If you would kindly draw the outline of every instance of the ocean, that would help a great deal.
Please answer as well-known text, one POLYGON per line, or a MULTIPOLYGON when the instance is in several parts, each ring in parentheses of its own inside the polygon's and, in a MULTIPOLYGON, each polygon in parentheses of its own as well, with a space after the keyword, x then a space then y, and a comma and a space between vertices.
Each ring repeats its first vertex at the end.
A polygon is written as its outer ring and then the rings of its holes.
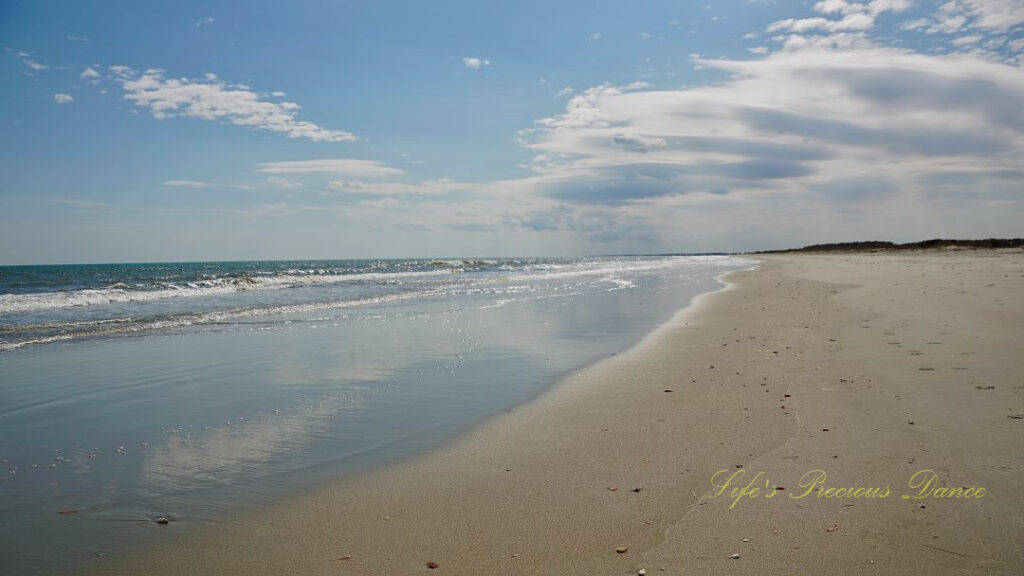
POLYGON ((630 347, 699 294, 720 287, 715 276, 754 264, 748 259, 713 255, 570 258, 304 261, 130 264, 0 267, 0 563, 5 574, 27 574, 84 568, 205 523, 223 522, 251 507, 434 448, 485 419, 539 395, 567 372, 630 347))

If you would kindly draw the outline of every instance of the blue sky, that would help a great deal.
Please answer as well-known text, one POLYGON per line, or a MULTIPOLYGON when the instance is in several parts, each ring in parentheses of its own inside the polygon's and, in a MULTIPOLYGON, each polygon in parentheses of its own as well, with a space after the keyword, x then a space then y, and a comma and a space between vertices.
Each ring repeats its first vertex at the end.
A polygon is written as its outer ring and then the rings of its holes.
POLYGON ((808 2, 734 0, 723 2, 521 2, 502 4, 459 2, 5 2, 0 5, 0 183, 0 263, 229 259, 556 255, 757 249, 856 239, 1021 236, 1024 186, 1024 6, 1017 0, 828 0, 808 2))

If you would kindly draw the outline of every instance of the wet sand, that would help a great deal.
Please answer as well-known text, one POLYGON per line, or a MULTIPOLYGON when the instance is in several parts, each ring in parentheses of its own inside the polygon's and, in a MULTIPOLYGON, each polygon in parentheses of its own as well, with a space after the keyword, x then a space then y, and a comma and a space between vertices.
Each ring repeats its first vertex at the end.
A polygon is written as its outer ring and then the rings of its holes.
POLYGON ((167 544, 128 558, 104 558, 97 565, 101 573, 200 574, 635 574, 642 568, 649 574, 1021 574, 1024 566, 1024 402, 1024 256, 1022 252, 965 251, 920 253, 765 256, 759 269, 728 274, 729 288, 703 297, 633 349, 578 371, 536 400, 493 419, 444 448, 196 530, 178 522, 152 528, 167 531, 167 544), (730 485, 716 498, 712 479, 718 483, 738 472, 762 492, 733 501, 730 485), (922 469, 936 472, 926 498, 901 498, 921 493, 907 484, 922 469), (935 488, 972 488, 972 498, 934 498, 935 488), (800 487, 811 469, 826 473, 822 485, 800 487), (834 497, 840 486, 863 497, 834 497))

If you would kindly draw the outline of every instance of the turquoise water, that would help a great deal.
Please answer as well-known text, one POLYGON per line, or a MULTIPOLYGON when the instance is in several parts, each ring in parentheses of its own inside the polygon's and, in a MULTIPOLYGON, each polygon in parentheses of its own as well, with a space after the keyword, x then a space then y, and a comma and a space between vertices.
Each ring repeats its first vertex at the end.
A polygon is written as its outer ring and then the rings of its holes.
POLYGON ((752 264, 742 259, 714 256, 535 260, 227 263, 0 268, 0 478, 0 560, 4 573, 28 574, 87 566, 200 524, 221 521, 246 508, 434 447, 482 420, 538 395, 567 371, 628 347, 700 293, 716 288, 715 275, 752 264))

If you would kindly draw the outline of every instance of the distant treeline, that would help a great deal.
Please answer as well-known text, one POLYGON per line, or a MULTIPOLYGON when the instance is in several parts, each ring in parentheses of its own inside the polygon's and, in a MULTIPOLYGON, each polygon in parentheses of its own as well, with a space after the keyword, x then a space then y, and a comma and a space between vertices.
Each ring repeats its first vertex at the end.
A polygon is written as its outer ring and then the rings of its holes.
POLYGON ((991 239, 934 239, 916 242, 900 244, 883 241, 846 242, 810 245, 801 248, 778 250, 759 251, 755 253, 827 252, 867 252, 942 249, 948 248, 977 249, 1015 248, 1024 247, 1024 238, 1004 239, 989 238, 991 239))

